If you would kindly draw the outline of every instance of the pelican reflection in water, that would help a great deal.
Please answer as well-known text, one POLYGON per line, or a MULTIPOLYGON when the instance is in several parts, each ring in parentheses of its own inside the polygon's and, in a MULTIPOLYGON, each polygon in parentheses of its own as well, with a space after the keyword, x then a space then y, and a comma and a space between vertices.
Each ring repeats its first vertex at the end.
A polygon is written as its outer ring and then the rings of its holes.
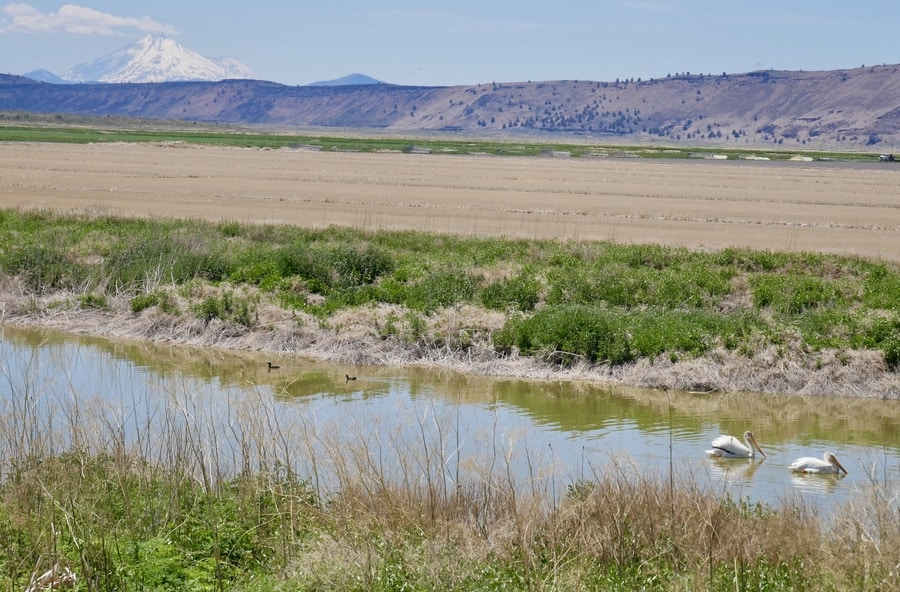
POLYGON ((726 483, 734 483, 749 482, 763 463, 753 461, 755 459, 747 458, 745 463, 736 460, 732 458, 719 457, 713 456, 709 467, 711 475, 714 475, 726 483))
POLYGON ((744 439, 743 443, 733 436, 727 435, 720 435, 711 442, 712 448, 706 451, 707 454, 714 457, 729 458, 755 458, 755 451, 758 451, 765 458, 766 456, 757 442, 754 435, 749 431, 745 431, 743 435, 744 439))
POLYGON ((826 452, 822 459, 811 457, 804 457, 796 459, 790 466, 790 471, 798 473, 827 474, 838 474, 842 471, 847 475, 847 471, 832 452, 826 452))

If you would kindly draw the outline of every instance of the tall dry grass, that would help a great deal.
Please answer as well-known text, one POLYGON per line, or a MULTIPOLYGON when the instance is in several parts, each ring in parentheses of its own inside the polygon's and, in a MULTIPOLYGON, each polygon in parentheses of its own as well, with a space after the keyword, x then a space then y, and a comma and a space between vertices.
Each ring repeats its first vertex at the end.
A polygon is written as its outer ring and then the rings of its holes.
POLYGON ((690 475, 655 475, 623 458, 574 478, 557 471, 548 452, 535 450, 524 437, 486 432, 473 443, 462 434, 452 406, 424 408, 402 429, 375 424, 367 417, 342 416, 336 424, 302 413, 286 413, 263 388, 223 399, 195 392, 175 376, 158 391, 134 389, 132 394, 102 398, 77 392, 74 376, 45 376, 34 358, 3 366, 0 403, 0 548, 0 587, 23 590, 32 577, 59 565, 73 570, 84 590, 169 589, 546 590, 551 589, 791 589, 892 590, 900 564, 900 506, 895 492, 873 470, 869 484, 832 522, 794 498, 773 506, 732 499, 697 483, 690 475))

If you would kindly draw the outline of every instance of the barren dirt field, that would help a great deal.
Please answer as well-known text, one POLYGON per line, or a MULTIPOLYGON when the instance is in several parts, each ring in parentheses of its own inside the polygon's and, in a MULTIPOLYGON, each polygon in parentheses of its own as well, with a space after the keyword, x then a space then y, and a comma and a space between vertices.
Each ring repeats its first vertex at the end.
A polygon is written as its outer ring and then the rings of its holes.
POLYGON ((779 250, 804 250, 900 259, 900 165, 892 163, 778 162, 719 160, 660 160, 615 158, 513 157, 386 153, 341 153, 306 150, 266 150, 167 144, 96 144, 92 145, 0 143, 0 207, 51 209, 126 216, 180 217, 311 226, 350 225, 375 229, 404 229, 527 238, 610 240, 625 243, 651 242, 714 250, 734 246, 779 250))

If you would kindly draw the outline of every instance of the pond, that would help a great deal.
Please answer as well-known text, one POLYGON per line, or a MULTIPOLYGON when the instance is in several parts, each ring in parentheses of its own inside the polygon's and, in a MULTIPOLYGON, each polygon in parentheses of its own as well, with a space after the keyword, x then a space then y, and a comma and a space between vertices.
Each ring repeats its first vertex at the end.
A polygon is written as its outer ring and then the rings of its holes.
POLYGON ((98 451, 116 442, 158 463, 189 450, 193 469, 225 479, 249 467, 287 467, 325 490, 336 487, 351 473, 373 479, 450 488, 481 474, 503 479, 517 487, 557 498, 574 484, 611 473, 628 478, 639 474, 697 484, 736 498, 775 504, 796 497, 829 513, 874 482, 895 490, 900 482, 900 401, 813 398, 742 393, 688 393, 626 388, 578 382, 538 382, 507 378, 484 378, 432 370, 383 367, 346 367, 287 356, 90 338, 43 330, 0 327, 0 465, 5 471, 13 456, 64 451, 74 445, 98 451), (747 429, 753 430, 766 458, 721 460, 706 456, 711 440, 721 433, 739 436, 747 429), (787 466, 798 456, 822 456, 825 451, 832 451, 848 470, 847 476, 791 474, 787 466))

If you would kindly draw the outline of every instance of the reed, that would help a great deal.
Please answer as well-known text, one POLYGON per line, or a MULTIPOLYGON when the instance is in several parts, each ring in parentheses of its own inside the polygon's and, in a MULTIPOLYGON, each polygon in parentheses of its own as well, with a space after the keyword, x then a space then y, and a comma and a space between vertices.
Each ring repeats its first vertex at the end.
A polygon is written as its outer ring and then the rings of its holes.
MULTIPOLYGON (((555 466, 553 450, 535 450, 525 434, 501 434, 489 427, 483 434, 462 436, 455 407, 439 404, 396 411, 409 419, 403 427, 380 425, 369 417, 341 416, 338 426, 301 413, 284 413, 264 391, 224 401, 171 381, 159 392, 139 392, 127 400, 90 398, 77 392, 48 388, 35 364, 26 359, 3 369, 9 395, 0 399, 0 549, 0 588, 24 589, 33 575, 64 567, 76 574, 80 590, 160 589, 271 590, 285 589, 434 590, 651 589, 892 590, 900 557, 900 507, 886 477, 873 470, 869 483, 836 518, 824 517, 794 498, 769 506, 731 497, 702 486, 689 474, 652 475, 626 457, 585 466, 580 476, 567 475, 555 466)), ((74 384, 72 377, 61 376, 61 384, 74 384)))

